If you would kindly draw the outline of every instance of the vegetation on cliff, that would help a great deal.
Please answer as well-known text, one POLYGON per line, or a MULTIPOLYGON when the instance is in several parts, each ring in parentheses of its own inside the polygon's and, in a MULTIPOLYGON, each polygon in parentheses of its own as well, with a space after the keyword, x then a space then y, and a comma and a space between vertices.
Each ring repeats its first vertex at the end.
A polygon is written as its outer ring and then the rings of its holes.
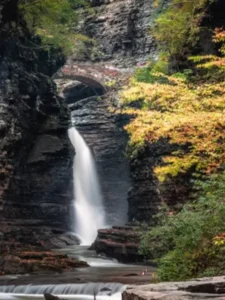
MULTIPOLYGON (((135 78, 132 79, 127 89, 122 92, 121 97, 123 106, 125 106, 125 112, 136 117, 131 122, 126 128, 130 136, 130 153, 134 156, 148 142, 153 143, 158 141, 163 138, 173 145, 178 145, 177 150, 168 155, 163 158, 163 163, 155 167, 155 173, 160 181, 162 181, 186 172, 191 168, 198 172, 209 174, 223 167, 225 155, 225 140, 224 136, 225 122, 224 114, 225 104, 225 58, 213 55, 206 56, 199 56, 189 57, 189 61, 191 61, 192 69, 186 69, 180 72, 173 73, 169 75, 155 70, 156 64, 153 62, 143 69, 137 70, 135 78), (140 108, 129 108, 134 103, 138 101, 140 108)), ((224 54, 224 31, 216 29, 214 36, 214 41, 222 43, 221 49, 221 53, 224 54)))
POLYGON ((190 278, 204 276, 211 276, 224 274, 225 262, 225 224, 224 220, 225 208, 225 202, 224 198, 225 190, 225 171, 223 173, 211 176, 208 180, 195 182, 196 192, 198 195, 197 200, 185 205, 180 212, 176 214, 172 212, 165 205, 157 217, 158 225, 146 233, 142 240, 140 250, 141 254, 156 259, 159 265, 158 272, 160 280, 168 281, 177 280, 183 280, 190 278))
POLYGON ((189 48, 195 46, 198 40, 201 29, 201 21, 204 16, 209 3, 211 3, 215 0, 200 0, 196 1, 192 0, 188 1, 180 0, 175 0, 167 1, 168 5, 165 5, 165 1, 155 0, 155 4, 156 8, 161 6, 163 11, 156 19, 153 30, 154 35, 158 42, 159 49, 168 52, 168 55, 173 56, 173 58, 178 58, 186 53, 189 48), (162 7, 166 7, 165 11, 162 7))
MULTIPOLYGON (((132 156, 148 142, 152 143, 157 142, 163 138, 169 141, 169 143, 180 146, 175 151, 168 155, 163 157, 163 163, 155 167, 154 171, 160 181, 165 181, 167 178, 174 177, 191 169, 209 174, 223 166, 225 157, 225 139, 224 135, 225 123, 224 113, 225 105, 225 81, 215 81, 213 77, 210 73, 209 65, 214 65, 218 62, 209 58, 205 58, 205 62, 197 67, 201 68, 198 75, 186 75, 186 73, 176 73, 172 75, 167 75, 157 72, 151 72, 150 77, 153 83, 140 82, 136 79, 132 80, 128 89, 122 93, 123 104, 129 105, 135 101, 140 101, 142 106, 141 109, 129 108, 125 112, 136 116, 126 128, 130 136, 130 149, 132 156), (204 80, 204 76, 212 78, 204 80)), ((225 73, 222 65, 215 73, 215 77, 219 76, 223 80, 225 73)))
POLYGON ((132 120, 126 127, 130 137, 129 154, 134 157, 150 143, 159 143, 162 139, 173 145, 172 152, 163 156, 161 163, 155 166, 154 173, 160 182, 168 182, 182 174, 192 174, 196 191, 191 199, 192 203, 186 204, 180 212, 175 212, 165 206, 158 217, 157 226, 149 230, 143 237, 141 248, 141 253, 152 258, 156 258, 159 264, 159 279, 164 280, 179 280, 204 275, 216 275, 222 273, 225 265, 224 256, 224 196, 225 126, 224 112, 225 108, 225 32, 223 28, 212 28, 212 40, 217 50, 207 55, 193 55, 196 51, 204 17, 208 8, 213 1, 196 1, 172 0, 157 18, 153 30, 160 49, 159 60, 151 61, 143 68, 137 69, 135 76, 121 94, 121 102, 124 112, 132 116, 132 120))
POLYGON ((81 34, 76 33, 76 29, 78 24, 79 18, 77 11, 77 9, 81 6, 87 5, 86 4, 85 0, 19 0, 19 10, 21 15, 26 22, 27 27, 31 33, 37 36, 41 39, 42 43, 42 47, 46 49, 53 48, 61 48, 65 54, 69 54, 81 47, 81 44, 90 41, 88 38, 81 34))

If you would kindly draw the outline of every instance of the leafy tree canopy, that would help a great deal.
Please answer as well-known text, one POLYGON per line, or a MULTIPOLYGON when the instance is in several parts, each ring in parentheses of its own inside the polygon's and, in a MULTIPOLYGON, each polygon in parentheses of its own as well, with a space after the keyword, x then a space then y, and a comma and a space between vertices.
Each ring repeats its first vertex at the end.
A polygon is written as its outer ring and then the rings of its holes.
MULTIPOLYGON (((167 8, 156 18, 155 25, 153 29, 153 32, 156 38, 161 49, 168 52, 169 55, 180 55, 184 54, 185 46, 189 47, 194 46, 198 39, 199 33, 201 29, 201 22, 204 15, 209 4, 215 0, 175 0, 171 0, 167 8)), ((155 6, 160 5, 162 1, 155 0, 155 6)))
MULTIPOLYGON (((181 72, 170 75, 158 71, 159 64, 151 63, 144 68, 137 70, 135 77, 131 80, 129 86, 121 94, 121 103, 126 113, 136 117, 125 127, 130 135, 130 155, 135 156, 146 143, 152 143, 157 142, 162 138, 168 140, 168 142, 180 148, 169 155, 163 157, 163 163, 155 167, 154 171, 160 181, 164 181, 180 174, 185 173, 191 169, 201 173, 209 174, 219 169, 224 165, 225 155, 225 141, 224 137, 225 123, 224 113, 225 109, 225 58, 211 55, 205 56, 196 56, 188 58, 194 65, 193 69, 188 69, 181 72), (142 104, 141 108, 129 108, 137 101, 142 104)), ((223 41, 224 31, 215 29, 214 40, 218 42, 222 39, 221 52, 224 51, 223 41)), ((166 61, 160 63, 161 70, 166 70, 166 61)))
MULTIPOLYGON (((194 174, 199 180, 194 182, 198 193, 191 198, 192 202, 184 205, 178 213, 165 205, 156 219, 156 226, 150 228, 143 236, 140 251, 150 259, 156 258, 158 265, 158 275, 160 280, 182 280, 199 276, 210 276, 224 274, 225 262, 225 228, 224 215, 225 175, 224 171, 225 163, 225 120, 224 116, 225 108, 225 32, 224 28, 218 28, 214 30, 213 40, 220 48, 218 55, 202 55, 187 57, 186 49, 195 45, 201 29, 201 20, 210 1, 200 0, 171 0, 170 4, 157 18, 154 30, 161 51, 158 61, 152 61, 142 68, 137 69, 135 75, 121 94, 121 104, 126 114, 130 114, 131 122, 125 126, 130 136, 129 154, 135 157, 148 143, 159 143, 162 139, 173 145, 171 153, 164 155, 161 162, 154 166, 154 172, 159 181, 171 182, 175 178, 182 174, 194 174), (179 63, 179 56, 186 59, 188 69, 181 69, 179 63), (178 57, 176 72, 169 67, 170 62, 178 57)), ((164 0, 158 0, 156 4, 162 4, 164 0)))
POLYGON ((43 44, 46 48, 50 47, 61 48, 65 54, 71 53, 78 45, 80 41, 87 41, 87 38, 79 34, 75 34, 75 30, 78 23, 78 15, 76 9, 85 4, 85 0, 19 0, 19 9, 21 14, 25 20, 27 24, 29 31, 41 38, 43 44))

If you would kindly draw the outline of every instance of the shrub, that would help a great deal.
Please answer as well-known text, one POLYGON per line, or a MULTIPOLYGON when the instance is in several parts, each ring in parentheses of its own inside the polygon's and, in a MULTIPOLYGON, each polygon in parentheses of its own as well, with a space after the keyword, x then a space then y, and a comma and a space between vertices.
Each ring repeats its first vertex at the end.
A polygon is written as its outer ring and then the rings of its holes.
POLYGON ((159 44, 161 49, 168 51, 170 55, 176 56, 177 55, 183 55, 187 46, 189 48, 195 45, 198 40, 199 34, 201 30, 201 21, 204 15, 209 4, 214 1, 202 0, 197 1, 195 0, 172 0, 165 11, 159 15, 155 22, 155 26, 153 32, 159 44))
POLYGON ((158 217, 158 225, 150 229, 143 237, 140 248, 140 252, 148 257, 154 257, 158 263, 158 274, 160 279, 168 281, 175 280, 182 280, 197 276, 205 276, 206 274, 215 275, 224 274, 225 262, 225 225, 224 221, 225 207, 225 171, 221 174, 217 175, 212 175, 209 179, 204 182, 200 181, 195 182, 197 200, 191 203, 185 205, 179 213, 175 214, 164 208, 164 214, 158 217))
POLYGON ((154 170, 160 181, 164 181, 169 176, 173 177, 185 172, 193 167, 198 171, 209 174, 219 168, 224 163, 225 155, 225 119, 224 115, 225 103, 225 82, 217 83, 203 83, 201 84, 188 82, 176 74, 171 76, 159 73, 152 73, 155 78, 158 78, 158 82, 150 84, 132 80, 128 89, 121 93, 121 103, 125 106, 124 113, 135 116, 131 122, 125 127, 130 136, 130 147, 132 157, 146 142, 153 143, 158 141, 162 138, 167 139, 169 143, 180 146, 178 150, 163 158, 163 164, 157 166, 154 170), (141 109, 128 108, 131 102, 141 101, 142 105, 141 109))

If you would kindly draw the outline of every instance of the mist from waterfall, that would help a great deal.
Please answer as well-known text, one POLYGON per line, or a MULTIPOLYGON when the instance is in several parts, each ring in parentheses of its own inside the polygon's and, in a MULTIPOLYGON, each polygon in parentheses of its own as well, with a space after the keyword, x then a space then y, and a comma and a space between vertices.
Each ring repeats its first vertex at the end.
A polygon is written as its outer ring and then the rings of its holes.
POLYGON ((93 157, 89 148, 80 134, 73 126, 68 132, 70 140, 74 148, 76 153, 74 158, 73 173, 74 194, 75 222, 75 231, 77 235, 81 238, 82 245, 91 245, 94 241, 97 235, 97 230, 101 228, 105 227, 105 211, 104 213, 102 198, 96 169, 93 157))

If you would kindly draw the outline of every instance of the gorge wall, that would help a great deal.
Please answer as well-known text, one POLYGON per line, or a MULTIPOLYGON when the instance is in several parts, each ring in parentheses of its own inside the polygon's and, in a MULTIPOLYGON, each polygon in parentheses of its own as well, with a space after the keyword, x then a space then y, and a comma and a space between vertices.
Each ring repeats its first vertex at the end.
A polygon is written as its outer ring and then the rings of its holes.
MULTIPOLYGON (((153 21, 156 15, 153 5, 153 1, 131 1, 91 1, 94 8, 94 13, 83 22, 84 32, 89 36, 94 38, 98 43, 98 51, 95 57, 96 63, 117 67, 121 70, 126 69, 133 70, 136 65, 140 66, 145 64, 146 60, 150 57, 157 57, 157 52, 155 46, 154 40, 150 33, 149 28, 153 21)), ((130 165, 131 187, 128 194, 128 219, 130 222, 137 221, 144 221, 150 223, 154 223, 152 217, 158 210, 159 205, 163 202, 167 203, 173 208, 179 209, 189 198, 192 186, 190 179, 191 170, 185 174, 180 174, 177 177, 171 178, 164 183, 160 183, 154 175, 153 170, 155 166, 164 164, 162 158, 176 150, 176 145, 171 145, 166 140, 162 140, 155 144, 148 144, 136 158, 130 160, 130 165)), ((210 41, 213 30, 217 27, 224 26, 224 17, 222 13, 224 6, 224 1, 220 0, 216 0, 210 7, 203 21, 202 19, 204 30, 201 32, 198 45, 194 51, 201 53, 215 53, 214 47, 210 41)))
POLYGON ((149 27, 151 23, 154 9, 152 8, 153 0, 148 1, 146 0, 111 1, 103 0, 94 0, 90 2, 94 8, 94 13, 86 18, 83 25, 84 29, 83 30, 89 37, 93 37, 97 42, 97 46, 98 50, 95 59, 104 62, 110 62, 115 66, 119 66, 125 68, 134 67, 136 63, 144 62, 151 56, 155 56, 155 44, 153 38, 149 33, 149 27))
POLYGON ((63 59, 60 53, 49 54, 35 46, 38 42, 29 35, 22 21, 18 19, 17 10, 17 0, 13 1, 5 1, 1 4, 0 33, 1 44, 0 55, 0 79, 1 84, 0 115, 1 154, 0 165, 1 178, 0 189, 1 219, 16 225, 49 225, 68 229, 68 211, 69 213, 67 189, 68 167, 71 155, 67 138, 67 129, 69 125, 69 113, 67 108, 56 94, 55 86, 49 77, 63 64, 63 59), (14 31, 9 22, 8 15, 11 21, 17 22, 17 30, 14 31), (15 10, 15 16, 11 12, 15 10))
MULTIPOLYGON (((88 18, 84 24, 85 33, 94 38, 98 41, 100 55, 96 59, 100 59, 102 64, 108 64, 122 68, 133 70, 135 66, 145 64, 149 57, 155 57, 157 54, 154 40, 149 31, 150 26, 153 20, 155 12, 153 6, 153 1, 145 1, 147 0, 138 1, 131 0, 129 1, 113 1, 109 3, 106 1, 92 1, 95 11, 93 16, 88 18)), ((130 165, 131 187, 128 194, 128 218, 129 222, 138 221, 143 221, 150 222, 153 214, 157 211, 157 207, 161 201, 159 195, 158 184, 153 175, 153 166, 160 160, 160 156, 166 151, 161 144, 159 147, 151 147, 142 154, 137 159, 130 161, 130 165)))
MULTIPOLYGON (((125 74, 132 73, 136 65, 144 65, 149 58, 157 56, 154 39, 149 33, 149 28, 154 15, 153 1, 141 0, 131 0, 127 1, 92 1, 91 3, 93 10, 92 14, 86 17, 81 25, 82 31, 88 36, 96 41, 96 48, 92 60, 95 66, 107 67, 125 74)), ((114 146, 112 143, 111 148, 105 144, 110 144, 111 138, 108 133, 104 136, 104 130, 100 129, 105 125, 97 123, 104 123, 105 115, 99 116, 94 114, 93 118, 92 128, 85 124, 82 129, 83 136, 90 140, 91 147, 109 149, 108 153, 102 161, 96 155, 103 191, 109 204, 114 203, 114 197, 118 199, 115 204, 125 200, 125 190, 128 186, 125 173, 127 172, 126 162, 121 164, 121 160, 124 154, 114 150, 114 146), (109 194, 104 188, 109 185, 105 177, 107 170, 114 176, 115 186, 112 190, 109 194), (104 138, 99 137, 99 147, 97 140, 93 144, 93 138, 97 132, 102 132, 104 138), (121 187, 124 191, 122 198, 117 187, 121 187), (123 181, 118 184, 118 177, 123 181), (99 118, 97 122, 95 117, 99 118), (103 161, 109 161, 104 164, 103 161)), ((134 162, 130 162, 130 170, 131 184, 126 198, 128 198, 128 221, 149 221, 153 213, 157 211, 157 207, 160 201, 157 190, 157 185, 154 181, 152 173, 152 167, 155 162, 152 156, 143 157, 134 162)), ((118 137, 114 136, 113 140, 119 143, 119 140, 123 141, 122 152, 126 152, 127 137, 124 141, 125 133, 120 138, 117 132, 118 137)), ((114 90, 118 90, 121 84, 119 76, 115 75, 109 83, 116 82, 114 90)), ((86 63, 90 60, 91 54, 89 52, 84 59, 86 63)), ((99 105, 107 107, 108 103, 102 99, 99 105)), ((122 127, 128 120, 124 120, 116 125, 122 127)), ((91 111, 96 112, 95 104, 90 105, 91 111)), ((78 125, 82 122, 83 115, 79 118, 78 125)), ((76 58, 69 64, 76 64, 76 58)), ((108 118, 115 118, 107 112, 108 118)), ((157 156, 153 149, 153 157, 157 156)), ((95 153, 101 152, 101 150, 97 150, 95 153)))
MULTIPOLYGON (((0 192, 1 218, 8 222, 21 226, 46 226, 66 230, 70 229, 70 224, 72 192, 72 166, 73 152, 68 142, 67 131, 70 121, 70 114, 65 99, 59 98, 56 94, 56 87, 49 78, 65 63, 59 52, 50 55, 42 50, 38 50, 32 45, 37 43, 27 32, 23 22, 17 18, 17 0, 5 0, 1 5, 1 28, 0 35, 2 42, 0 62, 1 88, 0 132, 1 136, 1 181, 0 192), (9 35, 10 29, 9 21, 18 21, 20 30, 9 35)), ((81 98, 72 101, 72 116, 74 123, 83 136, 95 155, 107 211, 109 224, 120 224, 126 220, 127 202, 127 192, 130 186, 129 169, 128 163, 124 153, 127 141, 127 137, 122 127, 126 120, 110 113, 108 109, 111 99, 110 95, 101 98, 95 97, 89 97, 82 92, 81 98), (114 214, 119 204, 121 208, 120 213, 114 214)), ((137 64, 144 64, 149 55, 155 56, 155 45, 153 39, 148 31, 152 12, 152 1, 143 0, 103 2, 95 1, 91 3, 93 7, 93 13, 85 17, 81 27, 83 32, 97 41, 97 48, 94 59, 94 64, 111 68, 117 68, 126 72, 133 69, 137 64)), ((145 215, 141 213, 141 218, 145 220, 146 210, 151 211, 149 188, 147 184, 149 178, 137 179, 132 166, 132 174, 133 188, 129 195, 129 220, 137 219, 138 210, 145 211, 145 215), (138 191, 147 190, 136 198, 138 191)), ((82 58, 85 63, 91 63, 88 54, 82 58)), ((68 91, 73 98, 77 92, 72 89, 68 91)), ((73 62, 77 63, 77 56, 73 62)))
MULTIPOLYGON (((67 137, 67 130, 70 125, 70 114, 66 98, 70 97, 72 116, 74 123, 83 136, 95 155, 107 211, 109 223, 118 225, 126 220, 127 202, 127 192, 130 186, 129 165, 124 153, 127 141, 127 135, 121 128, 127 120, 122 117, 116 116, 108 110, 112 98, 110 93, 100 99, 96 97, 90 97, 82 91, 80 99, 77 94, 78 90, 68 89, 64 100, 56 95, 56 88, 50 78, 64 63, 63 59, 59 53, 48 54, 42 50, 38 50, 32 45, 38 43, 27 32, 23 22, 18 20, 16 0, 5 0, 1 5, 1 28, 0 35, 2 42, 0 62, 1 88, 0 132, 1 136, 1 184, 0 189, 1 217, 6 222, 22 226, 42 226, 66 230, 70 229, 70 223, 72 192, 72 167, 73 153, 67 137), (13 20, 19 23, 19 31, 11 34, 9 22, 13 20)), ((142 0, 130 0, 128 1, 92 1, 93 12, 85 17, 81 25, 81 31, 97 41, 97 49, 91 63, 89 53, 84 54, 82 59, 85 63, 119 69, 122 72, 131 72, 136 65, 144 64, 149 56, 156 56, 155 45, 153 39, 149 33, 149 27, 153 15, 152 1, 142 0)), ((152 179, 151 162, 152 157, 146 157, 131 164, 131 188, 129 192, 129 221, 138 220, 148 220, 158 203, 157 187, 152 179)), ((71 60, 73 64, 77 64, 77 57, 71 60)))

